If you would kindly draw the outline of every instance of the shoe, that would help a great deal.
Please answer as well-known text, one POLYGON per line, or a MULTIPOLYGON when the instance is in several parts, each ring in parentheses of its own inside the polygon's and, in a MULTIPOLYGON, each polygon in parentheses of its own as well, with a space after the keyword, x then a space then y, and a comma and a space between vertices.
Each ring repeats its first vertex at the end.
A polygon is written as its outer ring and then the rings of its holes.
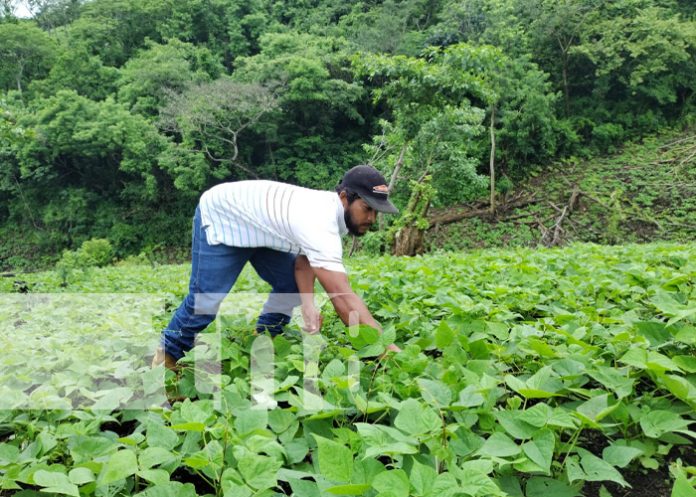
POLYGON ((176 359, 166 353, 162 347, 159 347, 155 352, 152 362, 151 367, 153 368, 162 364, 168 369, 176 372, 179 368, 176 363, 177 363, 176 359))

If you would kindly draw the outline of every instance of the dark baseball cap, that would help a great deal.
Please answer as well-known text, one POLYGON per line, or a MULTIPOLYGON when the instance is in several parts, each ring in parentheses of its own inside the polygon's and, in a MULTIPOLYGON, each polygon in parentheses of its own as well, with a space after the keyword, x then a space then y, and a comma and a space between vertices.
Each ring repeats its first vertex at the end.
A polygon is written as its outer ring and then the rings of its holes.
POLYGON ((346 188, 354 192, 376 211, 395 214, 399 212, 397 208, 389 201, 388 196, 389 192, 385 178, 373 167, 366 165, 358 165, 346 172, 338 188, 346 188))

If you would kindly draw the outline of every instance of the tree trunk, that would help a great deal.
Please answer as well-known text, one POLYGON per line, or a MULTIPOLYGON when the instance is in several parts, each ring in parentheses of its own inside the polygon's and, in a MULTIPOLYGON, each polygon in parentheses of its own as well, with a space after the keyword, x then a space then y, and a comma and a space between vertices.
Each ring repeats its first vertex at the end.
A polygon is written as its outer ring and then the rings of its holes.
POLYGON ((393 253, 397 256, 413 256, 424 252, 424 245, 423 243, 425 231, 415 226, 412 225, 404 227, 396 233, 393 253))
POLYGON ((406 143, 402 148, 398 159, 395 165, 394 170, 391 176, 388 188, 389 193, 391 194, 398 178, 398 175, 403 165, 404 157, 407 147, 406 143))
MULTIPOLYGON (((404 144, 400 152, 399 157, 396 162, 389 182, 388 189, 389 194, 392 194, 395 185, 398 178, 398 176, 403 165, 404 157, 407 148, 407 144, 404 144)), ((379 214, 379 229, 382 230, 385 228, 384 218, 384 214, 379 214)))
POLYGON ((568 58, 564 57, 563 68, 563 78, 564 92, 565 110, 565 114, 567 118, 569 115, 569 92, 567 72, 567 59, 568 58))
POLYGON ((495 187, 496 183, 495 170, 495 153, 496 149, 494 124, 495 116, 495 107, 492 107, 491 111, 490 128, 491 145, 489 166, 490 170, 490 212, 491 214, 495 213, 496 207, 496 202, 495 187))
POLYGON ((432 197, 435 191, 430 184, 430 176, 424 176, 419 183, 415 185, 407 206, 403 213, 401 218, 396 222, 400 224, 394 235, 393 246, 393 254, 399 256, 405 255, 410 256, 423 253, 424 249, 424 238, 425 232, 429 226, 427 220, 427 215, 432 197))
POLYGON ((23 59, 22 61, 20 57, 19 62, 19 67, 18 72, 16 78, 18 92, 22 95, 21 79, 23 75, 24 66, 23 59))
POLYGON ((570 47, 572 43, 572 38, 566 42, 565 46, 560 37, 556 37, 561 50, 562 66, 563 89, 564 91, 564 102, 565 116, 568 117, 569 115, 569 92, 568 75, 567 77, 568 69, 568 52, 570 47))

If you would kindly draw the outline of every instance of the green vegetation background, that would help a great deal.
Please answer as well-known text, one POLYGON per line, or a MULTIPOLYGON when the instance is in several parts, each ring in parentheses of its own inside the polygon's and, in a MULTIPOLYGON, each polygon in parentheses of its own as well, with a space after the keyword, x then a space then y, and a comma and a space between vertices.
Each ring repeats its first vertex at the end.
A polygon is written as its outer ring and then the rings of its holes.
MULTIPOLYGON (((75 249, 91 238, 109 239, 118 258, 141 253, 182 258, 188 247, 190 215, 201 192, 217 182, 262 177, 330 190, 349 166, 370 161, 388 176, 401 164, 395 191, 396 203, 405 207, 413 181, 431 174, 435 209, 485 199, 489 185, 489 158, 492 134, 496 142, 497 189, 501 195, 550 175, 551 167, 583 176, 593 194, 618 206, 579 224, 577 239, 612 242, 624 239, 684 239, 693 235, 693 205, 681 202, 693 195, 693 162, 641 160, 642 150, 624 159, 628 165, 637 160, 660 178, 642 183, 637 193, 620 178, 607 184, 609 172, 591 167, 587 157, 619 151, 624 144, 665 130, 692 126, 696 83, 696 27, 692 2, 687 0, 455 0, 273 2, 266 0, 28 0, 33 18, 17 19, 13 0, 0 1, 0 267, 34 269, 53 263, 64 249, 75 249), (647 209, 646 219, 659 206, 668 223, 641 227, 635 210, 647 209)), ((521 215, 518 223, 482 227, 479 221, 449 227, 427 237, 433 248, 535 243, 534 233, 521 215)), ((559 181, 552 195, 567 187, 559 181)))

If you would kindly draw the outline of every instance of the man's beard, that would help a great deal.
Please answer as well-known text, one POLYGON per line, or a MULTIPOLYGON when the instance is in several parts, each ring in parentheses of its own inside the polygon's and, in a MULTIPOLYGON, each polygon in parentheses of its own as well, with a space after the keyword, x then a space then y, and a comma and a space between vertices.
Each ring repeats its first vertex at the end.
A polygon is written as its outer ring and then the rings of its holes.
POLYGON ((364 235, 366 233, 361 233, 358 226, 353 222, 352 218, 348 209, 344 210, 344 220, 349 233, 354 236, 359 237, 364 235))

